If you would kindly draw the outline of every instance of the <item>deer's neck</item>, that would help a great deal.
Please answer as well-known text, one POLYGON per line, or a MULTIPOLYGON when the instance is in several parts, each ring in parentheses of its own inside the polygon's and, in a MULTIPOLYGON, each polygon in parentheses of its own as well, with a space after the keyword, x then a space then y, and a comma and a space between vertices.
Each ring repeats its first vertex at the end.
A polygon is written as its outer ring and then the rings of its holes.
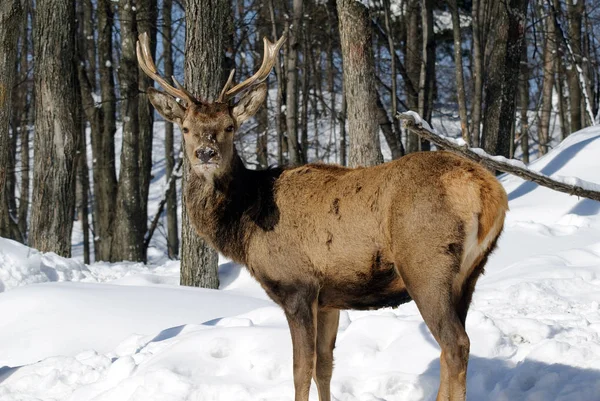
POLYGON ((271 169, 258 171, 246 169, 238 155, 234 155, 232 167, 228 173, 216 178, 211 182, 191 172, 188 179, 186 195, 187 210, 191 220, 197 231, 221 253, 239 263, 246 264, 248 244, 252 236, 261 232, 273 230, 279 221, 279 211, 275 202, 274 186, 276 181, 281 173, 282 169, 271 169))

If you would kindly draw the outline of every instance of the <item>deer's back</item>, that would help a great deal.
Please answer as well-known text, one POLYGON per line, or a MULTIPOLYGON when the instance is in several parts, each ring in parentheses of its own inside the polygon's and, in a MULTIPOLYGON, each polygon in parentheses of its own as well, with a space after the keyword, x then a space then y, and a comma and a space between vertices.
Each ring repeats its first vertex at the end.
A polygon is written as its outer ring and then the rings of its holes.
POLYGON ((335 293, 350 293, 345 286, 351 286, 357 294, 361 293, 361 282, 370 290, 390 291, 391 298, 383 301, 385 307, 385 302, 398 303, 407 297, 402 280, 398 276, 394 261, 419 258, 432 247, 446 246, 458 240, 474 217, 482 214, 482 203, 489 202, 481 197, 491 191, 500 203, 506 203, 506 195, 494 176, 479 165, 447 152, 424 152, 406 156, 398 160, 373 167, 353 169, 330 165, 312 164, 284 171, 275 184, 275 202, 279 211, 279 222, 272 230, 259 237, 252 245, 260 256, 250 260, 249 264, 270 265, 266 271, 274 280, 285 279, 286 271, 305 270, 305 277, 315 278, 340 291, 333 291, 330 298, 337 299, 335 293))

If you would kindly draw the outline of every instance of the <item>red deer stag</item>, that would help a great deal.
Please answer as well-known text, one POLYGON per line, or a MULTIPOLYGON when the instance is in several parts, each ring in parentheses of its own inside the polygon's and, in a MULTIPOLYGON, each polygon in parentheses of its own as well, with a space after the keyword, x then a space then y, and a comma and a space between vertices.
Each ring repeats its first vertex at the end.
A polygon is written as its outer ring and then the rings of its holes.
POLYGON ((233 73, 215 103, 196 99, 175 80, 175 88, 159 75, 150 54, 147 35, 142 35, 137 47, 139 64, 146 73, 163 87, 166 93, 148 87, 149 100, 163 117, 179 125, 183 133, 186 152, 192 168, 187 187, 187 209, 198 233, 224 255, 245 266, 275 302, 283 308, 289 324, 293 346, 293 370, 296 401, 308 401, 311 378, 316 382, 320 401, 329 401, 334 348, 341 309, 371 309, 396 306, 414 299, 425 322, 441 348, 438 401, 458 401, 466 398, 466 375, 470 344, 465 328, 465 320, 476 282, 502 230, 508 199, 503 188, 489 171, 477 164, 448 152, 428 152, 411 154, 395 161, 368 168, 347 168, 335 165, 310 164, 294 168, 276 168, 259 171, 247 169, 235 150, 234 137, 240 125, 257 112, 267 94, 265 81, 276 61, 283 38, 274 44, 265 39, 264 58, 260 69, 249 79, 231 88, 233 73), (242 94, 237 102, 231 102, 237 94, 242 94))

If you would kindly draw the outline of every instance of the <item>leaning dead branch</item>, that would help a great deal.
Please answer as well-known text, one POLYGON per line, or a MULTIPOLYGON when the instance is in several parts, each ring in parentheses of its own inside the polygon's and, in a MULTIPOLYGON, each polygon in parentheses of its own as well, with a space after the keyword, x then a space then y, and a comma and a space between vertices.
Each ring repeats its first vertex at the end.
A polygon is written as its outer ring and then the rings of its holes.
POLYGON ((600 201, 600 190, 590 188, 600 188, 599 184, 584 181, 574 177, 565 177, 553 178, 535 171, 529 169, 523 164, 515 160, 510 160, 500 156, 493 156, 486 153, 481 149, 472 149, 462 142, 454 139, 441 136, 434 132, 427 123, 423 121, 417 113, 414 112, 398 113, 397 118, 404 121, 404 126, 412 132, 444 149, 457 153, 469 159, 482 164, 489 168, 514 175, 542 186, 561 192, 580 197, 591 199, 596 201, 600 201))

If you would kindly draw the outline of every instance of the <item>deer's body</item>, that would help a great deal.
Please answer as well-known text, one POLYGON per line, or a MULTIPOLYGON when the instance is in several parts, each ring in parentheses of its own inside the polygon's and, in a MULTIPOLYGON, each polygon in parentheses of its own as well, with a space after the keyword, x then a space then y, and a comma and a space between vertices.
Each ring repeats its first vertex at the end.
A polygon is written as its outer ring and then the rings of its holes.
POLYGON ((456 289, 460 290, 464 280, 469 277, 478 259, 483 258, 500 232, 506 205, 506 196, 501 186, 489 172, 468 160, 447 152, 416 153, 376 167, 352 169, 333 165, 313 164, 295 168, 258 171, 247 170, 239 160, 234 173, 210 182, 198 176, 191 176, 187 195, 190 217, 198 232, 224 255, 246 266, 272 297, 282 287, 304 285, 318 286, 318 306, 322 308, 343 309, 368 309, 399 305, 411 299, 402 277, 429 274, 428 266, 419 266, 440 251, 457 272, 456 289), (476 244, 469 243, 476 236, 476 244))
POLYGON ((307 401, 311 379, 316 380, 320 401, 329 401, 334 348, 341 309, 369 309, 399 305, 414 300, 434 337, 441 347, 439 401, 465 401, 466 375, 470 344, 465 329, 465 320, 476 282, 501 232, 508 204, 505 191, 492 174, 477 164, 447 152, 429 152, 413 154, 375 167, 353 169, 330 165, 312 164, 295 168, 252 171, 245 168, 233 145, 233 135, 241 123, 255 113, 266 97, 266 85, 256 83, 266 79, 282 40, 273 45, 265 40, 266 57, 260 70, 250 79, 228 90, 232 75, 216 103, 200 102, 182 88, 176 89, 158 75, 150 57, 146 37, 141 37, 145 47, 137 49, 141 67, 167 90, 171 96, 149 88, 149 100, 165 118, 178 124, 184 133, 186 153, 191 165, 186 194, 188 213, 199 234, 225 255, 246 266, 274 301, 282 307, 289 323, 293 346, 295 401, 307 401), (244 90, 251 90, 231 107, 227 99, 244 90), (176 102, 175 97, 184 98, 187 108, 176 102))

